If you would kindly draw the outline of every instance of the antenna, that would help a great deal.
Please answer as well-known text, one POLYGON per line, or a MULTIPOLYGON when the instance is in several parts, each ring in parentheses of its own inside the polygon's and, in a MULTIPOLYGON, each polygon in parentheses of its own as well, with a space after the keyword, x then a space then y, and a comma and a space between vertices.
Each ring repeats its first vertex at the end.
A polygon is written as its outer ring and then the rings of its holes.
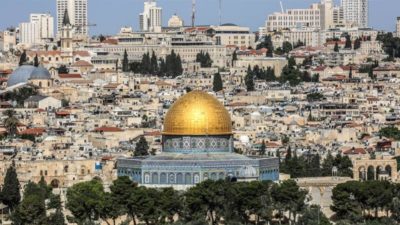
POLYGON ((281 12, 284 13, 284 10, 282 1, 280 1, 281 12))
POLYGON ((222 0, 219 0, 219 25, 223 24, 222 23, 222 0))
POLYGON ((195 25, 195 20, 196 6, 196 0, 192 0, 192 27, 196 26, 195 25))

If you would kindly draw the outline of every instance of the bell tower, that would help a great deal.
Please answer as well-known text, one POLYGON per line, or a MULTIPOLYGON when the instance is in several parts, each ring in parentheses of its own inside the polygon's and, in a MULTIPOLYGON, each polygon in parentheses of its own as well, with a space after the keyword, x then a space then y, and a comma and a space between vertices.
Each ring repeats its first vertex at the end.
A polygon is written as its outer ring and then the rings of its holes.
POLYGON ((61 35, 61 56, 64 63, 71 64, 73 61, 73 27, 70 21, 69 16, 67 8, 64 13, 61 35))

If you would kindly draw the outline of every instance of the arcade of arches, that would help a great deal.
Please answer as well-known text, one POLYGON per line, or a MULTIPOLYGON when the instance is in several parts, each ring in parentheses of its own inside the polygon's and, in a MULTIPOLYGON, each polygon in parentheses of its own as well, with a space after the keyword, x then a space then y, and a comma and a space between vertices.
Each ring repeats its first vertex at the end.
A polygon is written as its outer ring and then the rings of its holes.
POLYGON ((398 181, 397 161, 394 159, 361 159, 353 161, 353 176, 355 180, 390 180, 394 182, 398 181))

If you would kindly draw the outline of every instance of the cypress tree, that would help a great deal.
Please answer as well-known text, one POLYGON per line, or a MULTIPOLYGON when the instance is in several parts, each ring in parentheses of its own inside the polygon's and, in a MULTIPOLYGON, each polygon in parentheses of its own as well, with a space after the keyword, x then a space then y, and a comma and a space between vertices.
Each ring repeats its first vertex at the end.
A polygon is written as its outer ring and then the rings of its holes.
POLYGON ((36 67, 40 66, 39 65, 38 55, 36 53, 36 56, 34 58, 34 66, 36 67))
POLYGON ((129 72, 129 61, 127 52, 125 49, 122 63, 122 68, 123 72, 129 72))
POLYGON ((24 65, 27 61, 27 57, 26 50, 24 50, 20 57, 19 63, 19 67, 20 66, 24 65))
POLYGON ((215 75, 214 73, 213 84, 213 90, 214 92, 218 92, 222 90, 223 90, 223 84, 222 79, 220 73, 216 73, 215 75))
POLYGON ((336 42, 334 48, 334 52, 339 52, 339 47, 338 42, 336 42))
POLYGON ((154 51, 152 52, 151 63, 151 71, 152 69, 151 73, 154 74, 158 73, 158 71, 159 71, 157 58, 154 51))
POLYGON ((346 35, 345 49, 352 49, 351 35, 350 37, 350 35, 346 35))
POLYGON ((247 75, 245 77, 245 82, 246 88, 248 92, 253 91, 255 90, 254 77, 254 73, 250 70, 252 69, 248 69, 247 75))
POLYGON ((264 156, 266 153, 266 144, 264 140, 263 139, 260 149, 260 153, 258 153, 262 156, 264 156))
POLYGON ((149 155, 148 149, 149 149, 148 143, 144 137, 142 135, 139 140, 136 144, 134 155, 135 156, 145 156, 149 155))
POLYGON ((20 190, 20 185, 14 165, 13 165, 8 168, 8 169, 5 176, 3 188, 1 192, 1 201, 6 205, 13 211, 18 205, 19 204, 21 199, 20 190))

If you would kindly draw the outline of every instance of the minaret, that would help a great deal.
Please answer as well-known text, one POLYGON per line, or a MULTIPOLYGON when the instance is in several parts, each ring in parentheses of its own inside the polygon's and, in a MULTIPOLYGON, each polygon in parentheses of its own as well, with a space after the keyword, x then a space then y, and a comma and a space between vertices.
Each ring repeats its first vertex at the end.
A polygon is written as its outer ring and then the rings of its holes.
POLYGON ((64 13, 64 14, 61 32, 61 54, 62 60, 63 62, 68 64, 72 63, 73 53, 73 27, 70 21, 69 16, 67 8, 64 13))

